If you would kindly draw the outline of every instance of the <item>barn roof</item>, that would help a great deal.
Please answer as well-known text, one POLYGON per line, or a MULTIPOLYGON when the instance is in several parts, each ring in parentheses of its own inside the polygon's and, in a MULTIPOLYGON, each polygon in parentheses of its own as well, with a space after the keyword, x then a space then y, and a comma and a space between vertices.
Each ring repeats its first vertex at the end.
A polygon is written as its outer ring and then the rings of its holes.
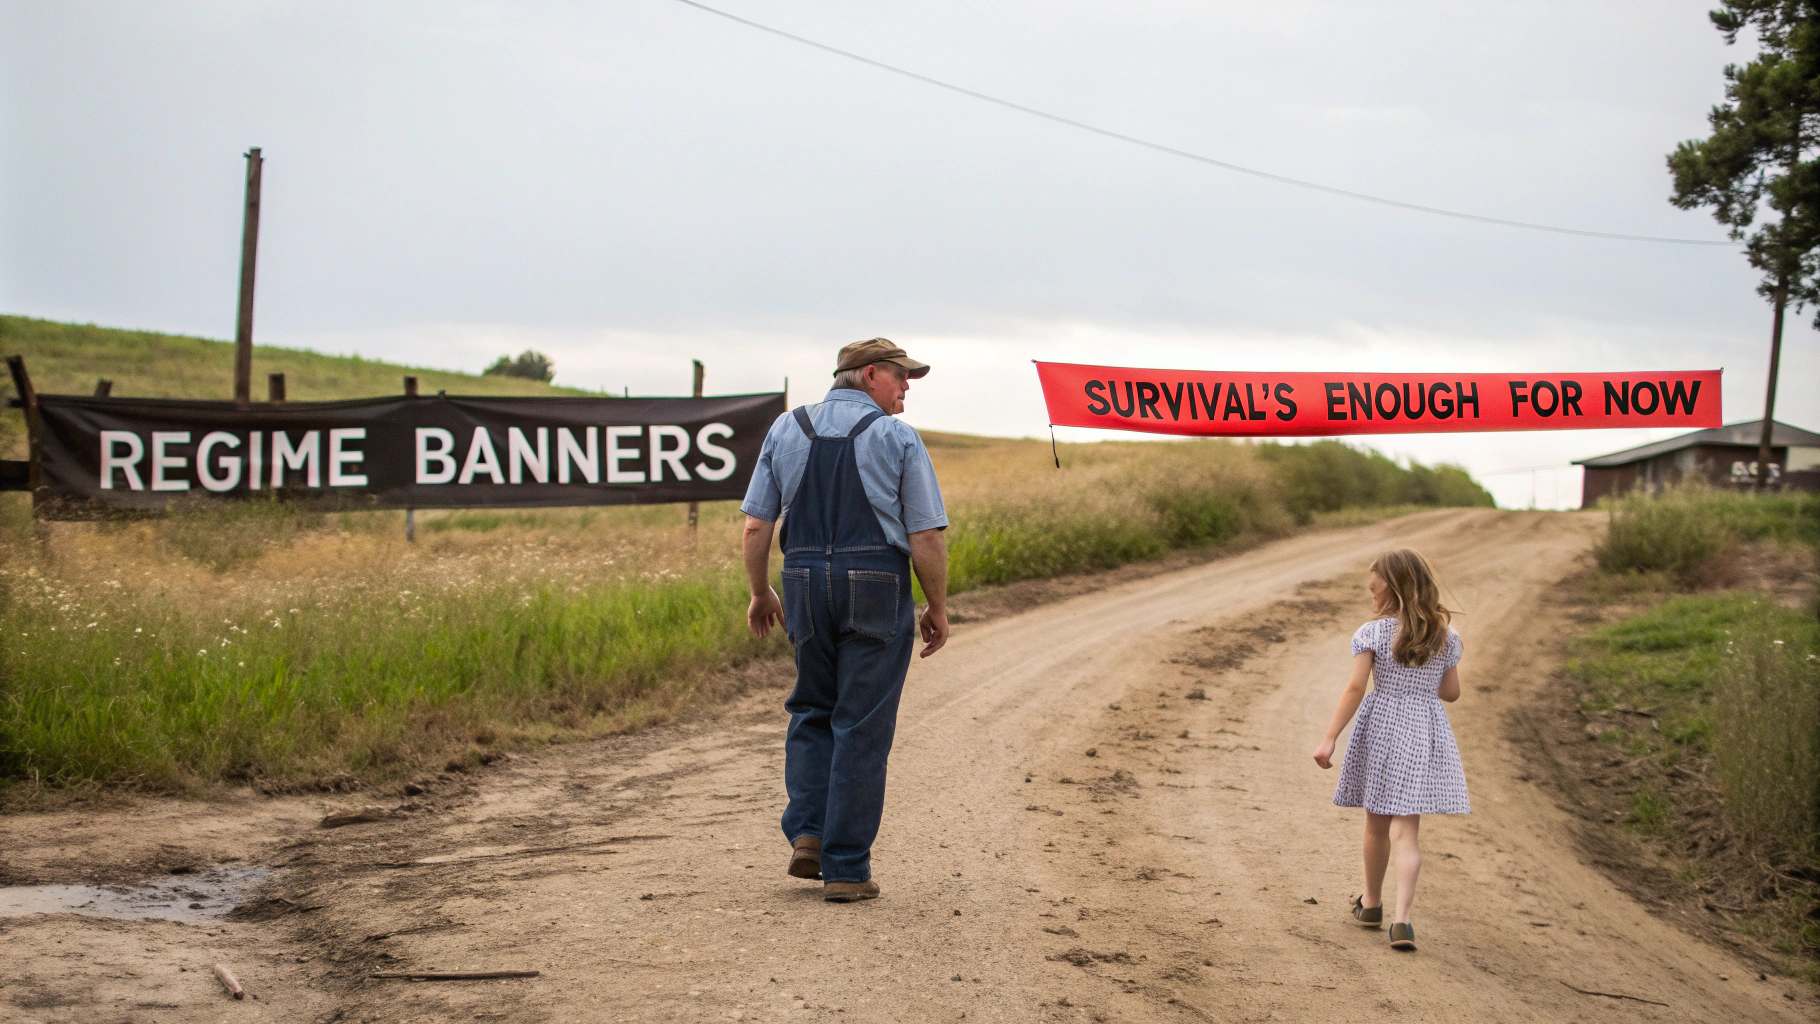
MULTIPOLYGON (((1760 443, 1762 419, 1697 431, 1634 448, 1581 460, 1574 460, 1575 464, 1593 467, 1613 467, 1641 461, 1671 452, 1702 444, 1755 446, 1760 443)), ((1820 446, 1820 435, 1776 420, 1772 432, 1772 446, 1820 446)))

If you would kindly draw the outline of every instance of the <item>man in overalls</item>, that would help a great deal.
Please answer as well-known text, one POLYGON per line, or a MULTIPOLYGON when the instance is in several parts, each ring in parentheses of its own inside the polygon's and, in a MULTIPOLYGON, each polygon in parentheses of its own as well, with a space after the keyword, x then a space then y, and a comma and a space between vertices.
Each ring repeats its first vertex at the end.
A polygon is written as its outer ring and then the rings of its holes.
POLYGON ((786 739, 785 783, 790 801, 781 822, 792 847, 789 875, 824 880, 824 899, 841 903, 876 898, 880 887, 871 879, 870 851, 881 820, 887 765, 901 692, 918 631, 910 572, 912 562, 928 603, 919 623, 925 658, 943 647, 949 633, 945 604, 947 561, 943 532, 948 521, 929 457, 917 431, 897 418, 910 382, 929 371, 886 338, 848 344, 839 353, 833 388, 822 402, 781 415, 766 436, 745 500, 744 559, 751 592, 748 627, 762 639, 780 619, 795 650, 797 681, 786 706, 792 717, 786 739), (782 602, 769 584, 769 559, 773 528, 782 517, 782 602))

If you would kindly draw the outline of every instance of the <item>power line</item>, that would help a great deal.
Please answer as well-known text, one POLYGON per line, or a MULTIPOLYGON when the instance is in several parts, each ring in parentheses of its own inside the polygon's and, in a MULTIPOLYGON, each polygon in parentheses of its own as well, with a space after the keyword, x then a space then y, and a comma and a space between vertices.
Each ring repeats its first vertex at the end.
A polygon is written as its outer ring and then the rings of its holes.
POLYGON ((1546 471, 1570 470, 1576 468, 1571 464, 1551 464, 1482 472, 1477 475, 1482 476, 1513 475, 1521 473, 1532 473, 1546 471))
POLYGON ((986 94, 898 67, 751 20, 690 0, 676 2, 754 29, 968 97, 1115 140, 1192 161, 1301 188, 1410 211, 1501 226, 1561 234, 1615 240, 1703 246, 1735 246, 1735 242, 1595 231, 1485 216, 1401 201, 1308 181, 1227 162, 1100 127, 986 94))

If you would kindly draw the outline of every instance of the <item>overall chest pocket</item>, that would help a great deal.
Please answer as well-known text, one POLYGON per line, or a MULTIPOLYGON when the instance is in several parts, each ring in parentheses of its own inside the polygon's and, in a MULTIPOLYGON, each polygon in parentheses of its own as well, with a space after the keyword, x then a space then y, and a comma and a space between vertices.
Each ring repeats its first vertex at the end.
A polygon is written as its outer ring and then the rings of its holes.
POLYGON ((851 631, 878 641, 891 641, 899 630, 900 577, 896 573, 872 570, 848 570, 849 602, 849 619, 845 626, 851 631))
POLYGON ((811 570, 807 568, 784 567, 782 571, 784 622, 785 632, 794 645, 799 647, 814 635, 813 618, 810 607, 811 570))

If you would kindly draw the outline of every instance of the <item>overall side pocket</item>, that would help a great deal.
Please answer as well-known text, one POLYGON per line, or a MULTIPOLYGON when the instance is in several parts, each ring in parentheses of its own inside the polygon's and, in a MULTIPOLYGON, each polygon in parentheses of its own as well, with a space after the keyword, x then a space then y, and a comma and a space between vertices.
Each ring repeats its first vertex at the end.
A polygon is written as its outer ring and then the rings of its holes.
POLYGON ((849 594, 849 617, 848 628, 859 634, 875 640, 887 642, 895 637, 899 628, 898 622, 900 578, 896 573, 882 571, 848 570, 849 594))
POLYGON ((793 645, 799 647, 814 635, 813 618, 810 607, 810 592, 811 570, 805 567, 784 567, 782 572, 784 623, 786 633, 793 645))

